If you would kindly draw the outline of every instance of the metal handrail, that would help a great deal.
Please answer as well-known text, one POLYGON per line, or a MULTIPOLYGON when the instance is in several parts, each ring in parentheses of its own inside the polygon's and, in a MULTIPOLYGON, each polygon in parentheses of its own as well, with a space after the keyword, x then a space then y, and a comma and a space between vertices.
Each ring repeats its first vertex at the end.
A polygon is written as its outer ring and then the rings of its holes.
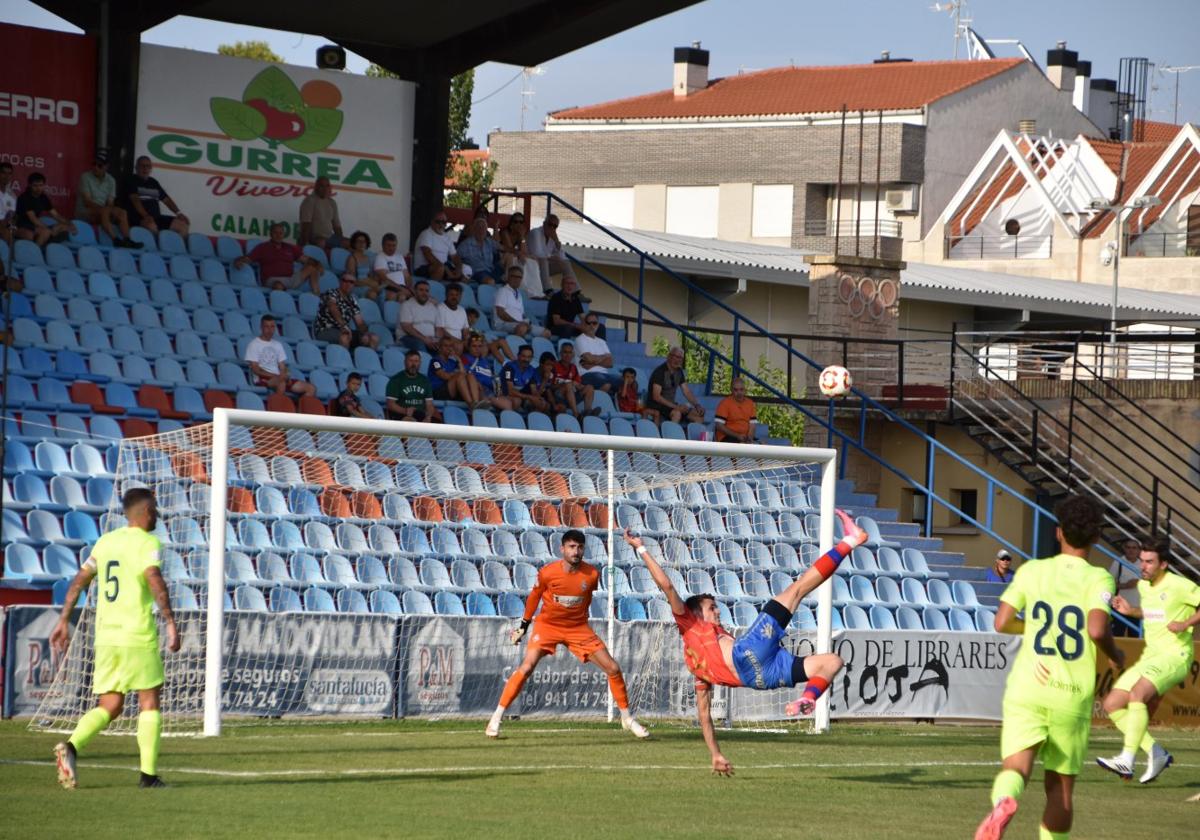
POLYGON ((998 259, 1002 258, 1033 259, 1051 258, 1053 254, 1053 234, 1025 235, 1000 235, 986 236, 973 234, 955 235, 947 233, 944 238, 944 258, 949 259, 998 259))

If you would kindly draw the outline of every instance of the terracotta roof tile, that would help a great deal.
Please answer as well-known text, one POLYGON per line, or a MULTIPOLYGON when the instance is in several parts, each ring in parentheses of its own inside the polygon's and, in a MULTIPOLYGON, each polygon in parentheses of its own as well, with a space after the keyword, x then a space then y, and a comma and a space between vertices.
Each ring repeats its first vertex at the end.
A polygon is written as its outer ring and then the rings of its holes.
POLYGON ((1145 142, 1155 142, 1168 143, 1175 138, 1182 126, 1165 122, 1146 120, 1138 120, 1135 126, 1134 136, 1145 142))
POLYGON ((552 120, 684 119, 691 118, 833 113, 845 107, 850 110, 913 110, 1019 66, 1025 59, 993 59, 980 61, 900 62, 844 66, 776 68, 712 80, 705 89, 678 100, 670 89, 636 97, 558 111, 550 114, 552 120))

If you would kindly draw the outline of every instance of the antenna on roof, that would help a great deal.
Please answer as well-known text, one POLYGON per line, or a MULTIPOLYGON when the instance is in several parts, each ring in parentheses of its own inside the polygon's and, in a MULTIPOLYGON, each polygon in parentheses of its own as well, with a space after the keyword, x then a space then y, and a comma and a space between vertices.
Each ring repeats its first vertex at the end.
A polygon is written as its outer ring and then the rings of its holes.
POLYGON ((534 67, 524 67, 522 70, 522 81, 520 117, 520 130, 524 132, 525 124, 525 117, 530 108, 530 103, 535 92, 532 86, 532 80, 534 76, 539 76, 545 73, 545 68, 539 65, 534 67))
POLYGON ((954 18, 954 51, 953 58, 958 61, 960 49, 960 41, 967 42, 968 38, 967 33, 969 26, 973 19, 969 15, 969 11, 967 7, 967 0, 950 0, 950 2, 936 2, 929 8, 936 12, 947 12, 952 14, 954 18))

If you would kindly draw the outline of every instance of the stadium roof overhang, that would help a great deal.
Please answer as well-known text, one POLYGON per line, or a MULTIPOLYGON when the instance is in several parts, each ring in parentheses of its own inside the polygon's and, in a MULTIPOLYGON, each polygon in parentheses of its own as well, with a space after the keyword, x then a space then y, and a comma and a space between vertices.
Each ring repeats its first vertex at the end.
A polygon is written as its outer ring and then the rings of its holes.
POLYGON ((532 66, 696 3, 700 0, 576 0, 570 4, 555 0, 459 0, 451 6, 432 2, 380 2, 376 0, 291 0, 288 4, 247 2, 240 0, 137 0, 37 0, 41 6, 89 32, 102 31, 105 7, 116 28, 141 32, 180 14, 229 23, 303 32, 323 36, 409 79, 432 73, 450 76, 488 61, 532 66))

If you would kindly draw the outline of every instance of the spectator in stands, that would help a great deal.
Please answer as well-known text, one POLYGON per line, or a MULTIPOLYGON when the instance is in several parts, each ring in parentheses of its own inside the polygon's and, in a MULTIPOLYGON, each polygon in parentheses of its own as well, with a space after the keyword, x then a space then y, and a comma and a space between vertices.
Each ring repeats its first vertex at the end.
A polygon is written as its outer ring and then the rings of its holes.
POLYGON ((501 372, 503 395, 513 403, 517 410, 533 410, 546 412, 550 404, 538 394, 535 382, 537 371, 531 364, 533 355, 532 347, 526 344, 519 349, 516 360, 505 364, 501 372))
POLYGON ((565 402, 565 391, 558 386, 556 374, 557 359, 552 352, 547 351, 542 353, 533 381, 533 393, 547 403, 548 407, 547 412, 556 415, 570 411, 578 418, 578 411, 565 402))
POLYGON ((718 404, 715 416, 715 439, 719 442, 751 443, 754 439, 755 425, 757 421, 755 404, 747 395, 747 390, 744 380, 740 377, 735 377, 731 382, 730 389, 731 393, 718 404))
MULTIPOLYGON (((573 338, 583 332, 582 319, 584 314, 583 305, 576 278, 572 276, 563 276, 561 289, 549 297, 546 325, 554 336, 561 338, 573 338)), ((602 338, 606 337, 604 327, 600 326, 596 333, 602 338)))
POLYGON ((996 554, 995 558, 985 577, 985 581, 990 582, 1007 584, 1011 582, 1013 578, 1013 560, 1009 552, 1002 548, 996 554))
POLYGON ((120 204, 131 219, 155 235, 161 230, 169 229, 183 237, 187 237, 191 222, 152 174, 153 165, 150 157, 143 155, 135 161, 134 172, 123 180, 120 193, 120 204), (174 215, 161 211, 164 204, 174 215))
POLYGON ((321 264, 311 257, 304 255, 300 247, 284 241, 285 227, 282 223, 274 222, 269 229, 269 239, 256 245, 247 256, 236 258, 233 263, 234 268, 240 268, 253 262, 258 268, 261 285, 269 288, 282 290, 299 288, 306 283, 313 294, 320 295, 319 283, 323 270, 321 264))
POLYGON ((348 417, 355 417, 367 419, 376 419, 363 408, 361 400, 357 395, 363 384, 363 376, 357 372, 352 372, 347 377, 346 386, 329 405, 330 412, 333 416, 348 417))
POLYGON ((18 238, 32 240, 41 248, 49 241, 59 242, 66 239, 69 233, 76 233, 75 223, 66 219, 54 208, 49 196, 45 192, 46 179, 44 175, 35 171, 28 176, 25 189, 18 197, 15 204, 16 234, 18 238), (54 221, 54 226, 48 226, 41 221, 46 216, 54 221))
POLYGON ((420 372, 420 351, 410 349, 405 356, 405 369, 391 378, 388 383, 386 391, 386 415, 388 419, 424 422, 441 422, 442 416, 433 403, 433 390, 429 379, 420 372))
POLYGON ((584 332, 574 340, 575 348, 579 353, 579 364, 582 374, 582 381, 596 389, 603 390, 611 394, 617 392, 622 383, 622 377, 609 372, 614 360, 606 340, 597 335, 599 324, 598 316, 588 313, 583 320, 584 332))
POLYGON ((433 387, 433 397, 437 400, 461 400, 473 408, 483 408, 491 404, 483 393, 479 381, 469 374, 459 358, 455 340, 448 335, 444 335, 439 339, 438 352, 430 360, 427 370, 427 376, 433 387))
POLYGON ((107 153, 101 150, 94 155, 92 167, 81 175, 77 191, 75 217, 84 219, 92 224, 97 224, 109 236, 116 247, 127 248, 141 248, 142 244, 131 240, 128 214, 120 207, 116 206, 117 185, 114 178, 108 171, 107 153))
POLYGON ((490 285, 496 283, 496 278, 500 276, 499 245, 489 234, 486 215, 474 218, 468 229, 469 233, 456 244, 456 252, 466 266, 471 269, 473 281, 483 284, 490 285))
POLYGON ((414 297, 400 305, 396 334, 397 340, 406 348, 433 353, 437 351, 438 337, 436 325, 438 313, 438 304, 431 299, 429 281, 423 278, 417 280, 414 286, 414 297))
MULTIPOLYGON (((12 192, 13 182, 12 178, 13 172, 12 164, 6 161, 0 161, 0 241, 4 241, 8 246, 10 255, 12 251, 15 226, 16 204, 16 195, 12 192)), ((0 271, 6 271, 8 266, 0 266, 0 271)))
POLYGON ((616 394, 616 405, 619 412, 633 414, 637 414, 656 423, 660 421, 660 414, 653 409, 646 408, 642 402, 640 389, 637 378, 637 371, 631 367, 625 367, 622 372, 622 381, 619 389, 616 394))
POLYGON ((539 276, 538 281, 543 290, 552 288, 552 276, 559 275, 564 281, 568 278, 576 280, 572 266, 565 253, 557 232, 560 219, 554 214, 548 214, 545 219, 542 226, 529 232, 527 239, 527 247, 529 255, 539 265, 539 276))
POLYGON ((600 409, 593 409, 594 386, 583 383, 579 372, 574 362, 574 346, 569 342, 562 342, 559 347, 560 358, 554 361, 554 391, 561 398, 572 413, 579 417, 589 414, 598 414, 600 409), (585 407, 581 411, 578 405, 581 396, 585 407))
POLYGON ((276 328, 276 320, 272 315, 264 314, 260 322, 260 335, 249 342, 244 357, 255 377, 255 384, 269 389, 278 394, 292 393, 301 396, 312 396, 315 392, 315 387, 311 384, 298 379, 290 378, 287 363, 287 353, 285 345, 275 338, 276 328))
MULTIPOLYGON (((485 340, 487 351, 502 364, 515 358, 506 339, 499 339, 489 342, 485 340)), ((481 316, 477 309, 468 306, 466 310, 468 322, 469 333, 479 333, 482 337, 483 333, 481 328, 477 326, 481 316)))
POLYGON ((372 300, 378 299, 381 283, 372 271, 372 260, 368 252, 371 244, 369 235, 363 231, 355 231, 349 239, 350 251, 342 271, 342 276, 350 276, 355 286, 365 288, 367 297, 372 300))
POLYGON ((325 249, 336 247, 342 243, 343 231, 336 201, 331 197, 331 185, 328 177, 321 176, 316 179, 312 192, 302 200, 299 211, 300 231, 297 243, 302 247, 309 244, 325 249))
POLYGON ((446 336, 452 340, 452 351, 456 356, 462 353, 470 330, 466 310, 461 306, 462 286, 457 283, 451 283, 446 288, 444 302, 437 305, 437 314, 435 322, 435 330, 439 341, 446 336))
POLYGON ((539 297, 544 294, 539 283, 535 282, 537 275, 536 261, 531 259, 528 251, 526 221, 523 213, 518 212, 511 215, 506 226, 499 230, 497 236, 500 246, 502 266, 506 269, 514 265, 520 266, 522 270, 522 287, 530 297, 539 297))
POLYGON ((679 347, 672 347, 669 352, 665 362, 652 372, 646 406, 657 410, 663 419, 669 419, 675 422, 704 422, 704 410, 687 385, 684 364, 684 351, 679 347), (680 391, 685 398, 686 402, 677 401, 680 391))
POLYGON ((493 407, 498 410, 510 410, 514 408, 513 402, 506 397, 497 395, 496 389, 495 368, 483 336, 476 331, 468 335, 467 350, 461 357, 462 366, 479 384, 482 399, 489 399, 493 407))
POLYGON ((387 300, 407 301, 412 295, 411 288, 411 277, 404 256, 398 253, 398 240, 395 234, 389 232, 384 235, 381 241, 382 252, 375 257, 373 268, 374 275, 387 300))
POLYGON ((456 250, 453 234, 447 230, 448 221, 444 208, 434 213, 429 227, 419 234, 413 252, 413 275, 447 282, 463 280, 462 260, 456 250))
POLYGON ((550 331, 541 327, 533 327, 525 315, 524 304, 520 292, 524 271, 520 265, 510 265, 506 271, 506 285, 497 292, 494 303, 495 316, 493 326, 499 332, 513 334, 519 337, 534 336, 550 337, 550 331))
POLYGON ((313 333, 316 340, 339 344, 348 349, 364 346, 374 349, 379 345, 379 337, 368 331, 360 309, 353 295, 354 281, 353 276, 344 273, 339 279, 338 287, 321 294, 320 306, 314 325, 313 333))
MULTIPOLYGON (((1137 587, 1140 576, 1140 556, 1143 546, 1137 539, 1126 539, 1121 546, 1125 563, 1115 559, 1110 565, 1109 571, 1117 585, 1117 594, 1121 595, 1130 606, 1140 609, 1140 594, 1137 587)), ((1137 635, 1135 631, 1122 622, 1114 620, 1114 635, 1137 635)))

